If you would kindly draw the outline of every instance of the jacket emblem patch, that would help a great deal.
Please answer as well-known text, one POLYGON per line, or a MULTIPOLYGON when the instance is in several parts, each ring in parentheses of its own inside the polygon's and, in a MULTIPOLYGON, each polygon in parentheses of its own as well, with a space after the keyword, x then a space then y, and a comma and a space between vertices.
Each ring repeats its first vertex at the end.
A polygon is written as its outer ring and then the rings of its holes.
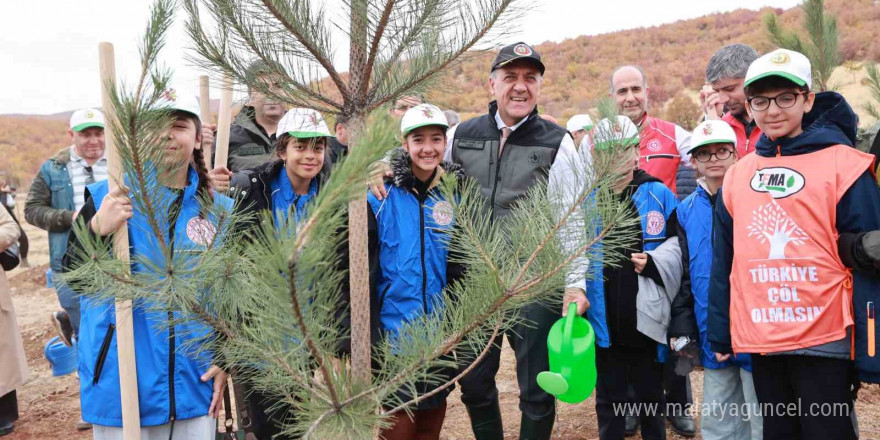
POLYGON ((661 234, 665 226, 666 221, 663 215, 658 211, 649 211, 646 216, 646 233, 649 235, 657 235, 661 234))
POLYGON ((198 217, 194 217, 188 221, 186 229, 187 237, 194 243, 201 246, 208 246, 212 243, 217 231, 215 226, 209 220, 198 217))

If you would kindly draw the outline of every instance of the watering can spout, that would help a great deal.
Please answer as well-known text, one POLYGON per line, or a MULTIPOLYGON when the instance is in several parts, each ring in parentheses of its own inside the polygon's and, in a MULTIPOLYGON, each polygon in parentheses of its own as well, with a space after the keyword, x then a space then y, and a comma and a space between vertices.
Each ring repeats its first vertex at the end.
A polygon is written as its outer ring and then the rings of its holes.
POLYGON ((595 337, 592 327, 587 320, 577 315, 576 310, 576 304, 570 303, 566 317, 558 320, 551 328, 548 338, 548 347, 550 371, 540 372, 537 378, 539 386, 547 392, 554 395, 561 401, 568 403, 578 403, 584 401, 591 395, 596 383, 595 350, 595 337))

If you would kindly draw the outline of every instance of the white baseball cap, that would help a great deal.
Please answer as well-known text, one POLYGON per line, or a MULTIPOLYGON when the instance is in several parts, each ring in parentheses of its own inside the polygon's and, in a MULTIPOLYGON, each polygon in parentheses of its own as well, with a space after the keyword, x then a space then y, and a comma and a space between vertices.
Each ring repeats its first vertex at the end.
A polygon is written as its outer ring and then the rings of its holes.
POLYGON ((157 106, 159 108, 189 113, 200 119, 200 106, 195 96, 183 95, 177 93, 175 89, 168 89, 162 93, 162 94, 158 101, 157 106))
POLYGON ((567 122, 566 128, 570 132, 581 130, 590 130, 594 126, 593 122, 591 118, 588 114, 578 114, 571 117, 567 122))
POLYGON ((743 84, 747 86, 760 79, 771 76, 779 76, 787 79, 793 82, 799 86, 805 86, 810 87, 812 83, 811 63, 807 57, 801 53, 785 49, 778 49, 756 59, 749 67, 743 84))
POLYGON ((328 137, 332 136, 329 131, 328 127, 321 114, 317 111, 313 109, 303 108, 293 108, 286 113, 279 122, 277 132, 281 134, 287 134, 295 138, 309 138, 328 137))
POLYGON ((629 146, 638 145, 640 140, 638 128, 635 125, 628 117, 619 114, 614 121, 607 118, 603 119, 596 125, 596 129, 594 135, 594 144, 596 149, 602 150, 611 148, 617 146, 629 146))
POLYGON ((447 130, 449 126, 448 122, 442 111, 434 105, 425 103, 411 108, 405 113, 401 120, 401 131, 404 136, 408 135, 412 131, 418 128, 426 126, 440 126, 447 130))
POLYGON ((91 108, 86 108, 75 111, 70 118, 70 129, 76 132, 80 132, 86 128, 95 127, 104 128, 104 116, 102 112, 91 108))
POLYGON ((702 146, 715 143, 729 143, 736 147, 737 141, 735 133, 728 123, 722 120, 707 120, 697 126, 692 134, 690 147, 686 153, 688 154, 695 149, 702 146))

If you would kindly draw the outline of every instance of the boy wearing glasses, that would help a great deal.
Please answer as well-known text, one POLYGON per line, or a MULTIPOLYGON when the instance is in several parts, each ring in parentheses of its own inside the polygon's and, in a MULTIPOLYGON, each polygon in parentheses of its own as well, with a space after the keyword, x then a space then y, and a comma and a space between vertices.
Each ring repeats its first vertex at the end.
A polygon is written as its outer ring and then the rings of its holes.
POLYGON ((847 269, 838 254, 838 235, 880 229, 880 193, 872 174, 873 157, 855 150, 856 115, 841 95, 831 92, 813 94, 809 88, 812 81, 810 61, 800 53, 779 49, 753 61, 744 80, 748 111, 763 132, 754 154, 745 156, 727 172, 715 211, 713 258, 709 290, 708 336, 711 351, 722 354, 751 353, 755 390, 762 407, 765 438, 856 439, 854 400, 859 381, 880 382, 880 358, 874 356, 877 344, 870 335, 867 307, 880 297, 880 279, 871 274, 847 269))
POLYGON ((703 399, 709 411, 702 411, 701 435, 705 440, 724 439, 745 440, 762 438, 762 423, 753 384, 749 354, 740 353, 734 356, 712 352, 706 337, 709 293, 709 280, 712 257, 712 217, 719 189, 727 172, 737 161, 737 135, 729 124, 722 120, 707 120, 694 129, 690 151, 691 163, 701 177, 697 181, 697 189, 676 208, 677 236, 680 244, 683 270, 682 287, 672 304, 672 317, 669 330, 670 345, 680 356, 699 357, 700 364, 705 368, 703 379, 703 399), (693 350, 684 349, 693 340, 693 350), (749 412, 743 413, 745 407, 749 412))

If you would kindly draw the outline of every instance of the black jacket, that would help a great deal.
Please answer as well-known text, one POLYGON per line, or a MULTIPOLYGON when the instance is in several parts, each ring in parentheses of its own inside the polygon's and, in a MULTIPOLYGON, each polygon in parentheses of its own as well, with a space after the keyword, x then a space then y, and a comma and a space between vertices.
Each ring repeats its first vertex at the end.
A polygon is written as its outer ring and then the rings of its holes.
MULTIPOLYGON (((615 253, 623 256, 616 267, 604 264, 603 272, 605 291, 606 318, 612 346, 638 350, 656 350, 656 343, 637 330, 636 298, 638 291, 638 275, 631 260, 631 254, 644 252, 643 242, 644 238, 640 221, 626 228, 626 232, 639 237, 638 245, 627 248, 610 248, 605 250, 607 254, 615 253)), ((638 211, 632 200, 632 194, 641 184, 653 181, 662 183, 662 181, 642 170, 637 169, 634 173, 633 180, 622 192, 619 197, 634 214, 638 211)), ((641 274, 650 278, 662 286, 662 279, 651 258, 641 274)), ((673 224, 667 224, 668 235, 673 234, 676 228, 673 224)), ((669 222, 673 220, 676 216, 670 215, 669 222)))

